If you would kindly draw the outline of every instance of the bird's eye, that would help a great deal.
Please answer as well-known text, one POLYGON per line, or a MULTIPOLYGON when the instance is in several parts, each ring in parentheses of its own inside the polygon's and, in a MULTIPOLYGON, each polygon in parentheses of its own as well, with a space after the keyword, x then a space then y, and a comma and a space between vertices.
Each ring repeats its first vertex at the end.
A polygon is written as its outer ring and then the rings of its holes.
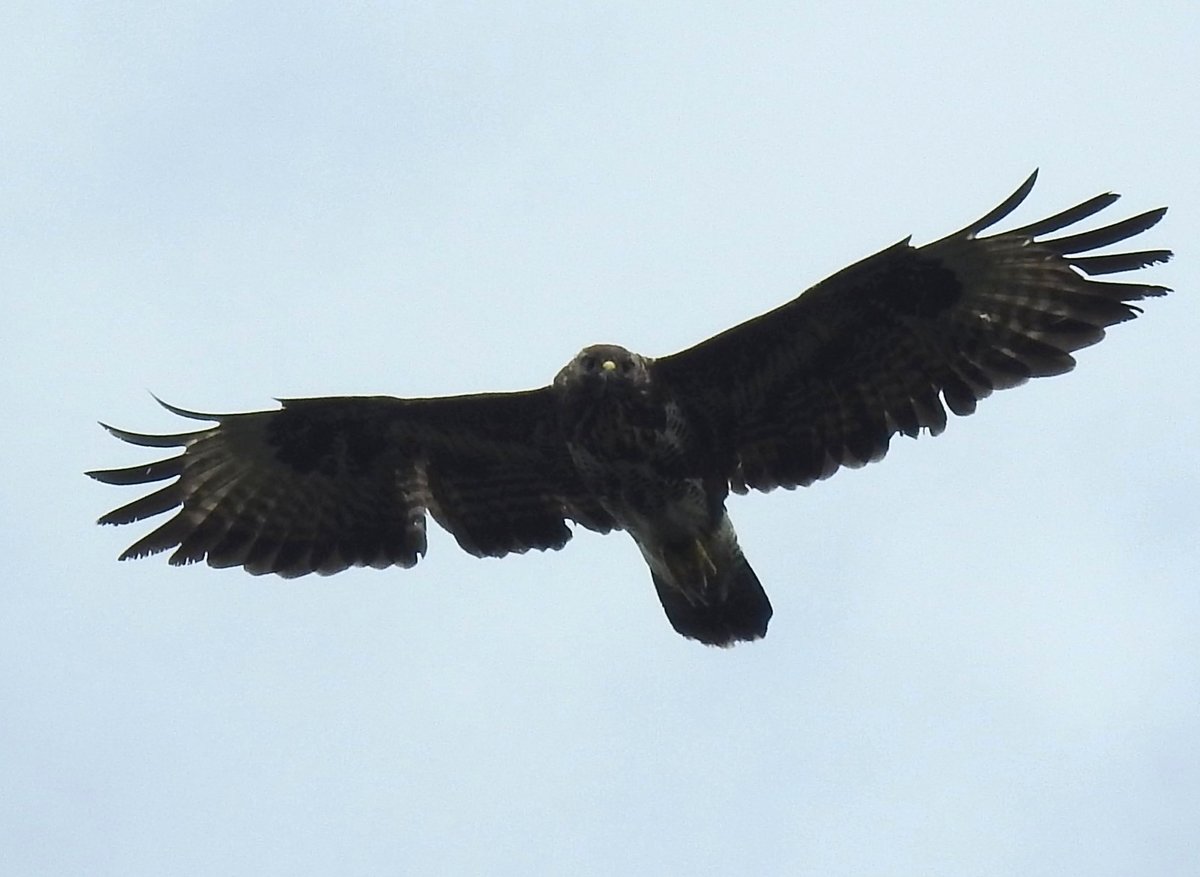
POLYGON ((581 364, 584 370, 589 372, 595 370, 596 366, 596 359, 592 354, 588 354, 581 357, 581 364))

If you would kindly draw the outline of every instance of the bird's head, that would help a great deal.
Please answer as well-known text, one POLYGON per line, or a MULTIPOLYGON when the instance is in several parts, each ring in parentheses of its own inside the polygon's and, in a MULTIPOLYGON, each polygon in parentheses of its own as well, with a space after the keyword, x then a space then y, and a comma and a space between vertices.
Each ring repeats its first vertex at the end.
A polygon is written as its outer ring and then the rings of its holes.
POLYGON ((649 362, 647 358, 616 345, 600 344, 584 348, 559 372, 554 381, 554 386, 562 391, 597 396, 613 394, 641 394, 648 390, 650 382, 649 362))

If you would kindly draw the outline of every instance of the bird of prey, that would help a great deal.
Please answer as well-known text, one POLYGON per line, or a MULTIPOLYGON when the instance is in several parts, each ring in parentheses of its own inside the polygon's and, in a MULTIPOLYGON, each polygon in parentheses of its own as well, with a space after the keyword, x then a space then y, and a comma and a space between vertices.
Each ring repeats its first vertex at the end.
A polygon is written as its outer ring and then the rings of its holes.
POLYGON ((894 434, 942 433, 948 414, 969 415, 990 392, 1073 368, 1072 352, 1102 340, 1106 328, 1137 316, 1133 302, 1170 291, 1160 285, 1092 280, 1167 261, 1169 250, 1094 253, 1144 232, 1162 219, 1164 207, 1090 230, 1056 234, 1109 207, 1119 196, 1105 193, 1045 219, 1005 232, 979 236, 1018 207, 1034 186, 1036 171, 1003 203, 960 231, 918 248, 905 239, 831 276, 786 304, 678 353, 655 359, 608 343, 585 347, 546 386, 528 391, 429 398, 355 397, 285 399, 277 410, 207 415, 165 405, 175 415, 216 424, 172 435, 147 435, 106 427, 115 437, 138 446, 182 449, 182 453, 144 465, 87 473, 111 485, 173 482, 100 518, 101 524, 125 524, 171 511, 175 514, 126 550, 121 560, 172 550, 170 564, 198 562, 284 576, 335 573, 352 566, 412 567, 425 552, 427 512, 476 557, 563 547, 573 535, 569 522, 600 533, 624 529, 638 545, 670 624, 683 636, 721 647, 764 637, 773 608, 741 550, 726 508, 727 494, 805 485, 883 457, 894 434))

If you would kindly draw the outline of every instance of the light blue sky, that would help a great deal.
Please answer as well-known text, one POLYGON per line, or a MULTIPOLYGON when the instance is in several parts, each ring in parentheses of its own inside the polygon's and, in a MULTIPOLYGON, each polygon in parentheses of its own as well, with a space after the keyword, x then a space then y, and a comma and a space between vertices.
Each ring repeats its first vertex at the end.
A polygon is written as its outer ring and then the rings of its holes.
POLYGON ((0 277, 7 427, 0 506, 0 871, 13 874, 772 873, 805 874, 1179 874, 1200 872, 1200 596, 1196 332, 1200 324, 1197 6, 1181 2, 1107 12, 1095 4, 867 4, 852 11, 797 11, 794 4, 435 4, 422 11, 372 6, 57 4, 6 4, 0 19, 0 277), (145 528, 97 529, 94 518, 137 494, 87 481, 83 470, 150 459, 106 437, 96 419, 147 432, 179 427, 144 391, 201 411, 269 408, 272 397, 364 393, 424 395, 542 385, 584 343, 609 341, 664 355, 781 303, 825 275, 909 234, 927 242, 983 214, 1038 165, 1042 179, 1015 222, 1042 217, 1106 189, 1125 193, 1113 217, 1169 204, 1171 213, 1145 244, 1175 248, 1176 261, 1145 276, 1179 290, 1081 356, 1076 372, 996 396, 935 440, 897 441, 887 461, 804 490, 731 500, 742 543, 777 607, 768 640, 729 651, 706 650, 670 631, 633 542, 581 532, 564 551, 483 562, 462 554, 440 530, 419 568, 287 581, 114 557, 145 528))

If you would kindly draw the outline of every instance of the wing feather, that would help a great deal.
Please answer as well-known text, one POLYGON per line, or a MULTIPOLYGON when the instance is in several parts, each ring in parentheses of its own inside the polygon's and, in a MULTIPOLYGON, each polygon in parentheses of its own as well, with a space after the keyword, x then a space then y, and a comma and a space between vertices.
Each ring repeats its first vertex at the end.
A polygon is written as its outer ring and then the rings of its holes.
POLYGON ((204 414, 161 403, 175 415, 216 423, 198 431, 157 436, 106 427, 116 438, 141 447, 185 449, 182 454, 143 465, 87 473, 99 481, 122 486, 176 480, 101 517, 100 524, 127 524, 175 510, 175 514, 127 548, 122 560, 171 551, 170 564, 205 562, 214 567, 239 566, 254 574, 273 573, 288 577, 311 573, 330 574, 352 566, 411 567, 426 551, 426 511, 451 532, 465 549, 477 555, 500 556, 509 552, 562 547, 572 535, 566 520, 605 532, 614 522, 582 487, 560 438, 549 388, 527 392, 408 400, 385 397, 355 397, 283 400, 281 409, 241 414, 204 414))
POLYGON ((1016 386, 1031 378, 1065 373, 1075 367, 1073 352, 1102 340, 1108 327, 1135 317, 1141 311, 1132 303, 1169 292, 1165 287, 1144 283, 1094 281, 1088 278, 1137 270, 1170 259, 1169 249, 1094 254, 1094 250, 1119 244, 1152 228, 1167 212, 1162 207, 1093 229, 1045 239, 1109 208, 1120 197, 1110 192, 1011 231, 978 236, 1011 214, 1032 190, 1036 173, 995 209, 953 234, 917 249, 907 239, 843 270, 787 304, 654 364, 656 378, 718 438, 732 489, 740 491, 812 484, 838 470, 881 459, 896 432, 915 437, 923 428, 936 436, 947 426, 947 411, 968 416, 991 391, 1016 386))

